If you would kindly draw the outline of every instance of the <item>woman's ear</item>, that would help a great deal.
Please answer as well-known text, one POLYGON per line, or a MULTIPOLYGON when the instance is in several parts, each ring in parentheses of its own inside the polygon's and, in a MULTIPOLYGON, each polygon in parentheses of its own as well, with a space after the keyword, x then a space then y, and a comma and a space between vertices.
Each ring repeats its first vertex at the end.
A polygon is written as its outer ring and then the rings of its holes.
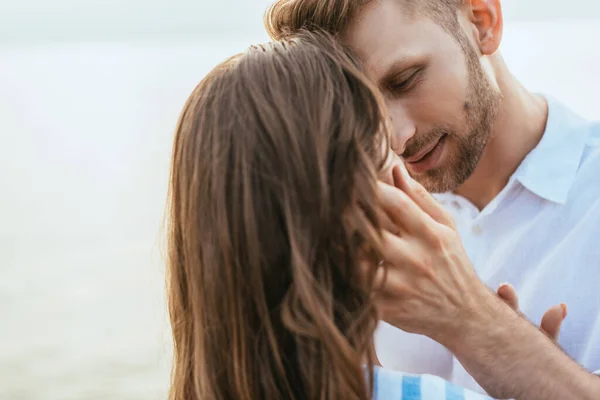
POLYGON ((482 55, 493 55, 498 49, 501 42, 503 31, 503 18, 500 0, 468 0, 469 21, 475 29, 476 35, 475 39, 482 55))

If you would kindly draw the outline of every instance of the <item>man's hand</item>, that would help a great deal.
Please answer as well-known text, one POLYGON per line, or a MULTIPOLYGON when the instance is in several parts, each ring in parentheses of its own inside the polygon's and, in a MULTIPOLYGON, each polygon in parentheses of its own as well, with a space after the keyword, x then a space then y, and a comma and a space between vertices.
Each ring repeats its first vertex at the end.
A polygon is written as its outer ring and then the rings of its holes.
POLYGON ((378 306, 384 320, 408 332, 424 334, 446 345, 462 334, 464 321, 471 319, 469 313, 482 311, 481 298, 487 298, 498 307, 498 298, 477 278, 454 226, 454 221, 447 211, 437 203, 421 185, 409 178, 403 167, 397 165, 391 170, 395 187, 384 183, 379 183, 380 197, 384 213, 384 264, 376 273, 376 291, 378 288, 378 306))
MULTIPOLYGON (((413 312, 416 303, 422 302, 414 296, 426 296, 430 303, 435 301, 435 295, 426 290, 431 290, 437 294, 449 293, 427 281, 426 276, 436 273, 434 263, 449 263, 447 255, 452 254, 454 259, 455 273, 466 272, 470 282, 462 282, 461 293, 464 293, 469 284, 479 288, 483 285, 475 275, 455 231, 455 224, 449 213, 419 184, 411 179, 398 157, 391 157, 389 165, 383 180, 388 184, 379 185, 386 214, 383 218, 387 229, 386 240, 393 251, 387 253, 385 263, 378 272, 378 284, 385 283, 379 297, 380 309, 387 320, 415 333, 424 333, 419 326, 422 322, 412 320, 409 324, 397 304, 403 304, 413 312), (398 252, 400 243, 405 248, 404 258, 398 252), (396 192, 392 186, 401 189, 402 193, 396 192), (397 302, 401 297, 403 302, 397 302)), ((566 305, 560 304, 550 308, 542 318, 540 329, 556 343, 562 322, 566 316, 566 305)), ((497 294, 502 300, 520 315, 517 293, 512 285, 505 284, 498 287, 497 294)), ((448 274, 452 270, 446 270, 447 275, 438 275, 437 285, 445 284, 443 279, 453 279, 448 274)), ((453 316, 453 311, 449 308, 443 310, 445 316, 453 316)), ((450 306, 460 300, 449 302, 445 299, 439 303, 450 306)), ((428 313, 419 313, 427 318, 428 313)), ((426 326, 432 328, 430 321, 426 326)))
MULTIPOLYGON (((547 311, 542 318, 540 326, 540 330, 555 342, 558 342, 561 327, 563 322, 567 315, 567 306, 563 304, 553 306, 547 311)), ((516 291, 512 285, 508 284, 501 284, 497 291, 500 298, 516 312, 521 315, 519 307, 518 297, 516 291)))
MULTIPOLYGON (((394 186, 381 182, 379 187, 383 213, 384 260, 376 272, 375 287, 376 300, 383 319, 403 330, 428 336, 449 348, 465 368, 490 395, 496 398, 514 398, 519 400, 600 399, 600 380, 584 370, 559 349, 551 340, 513 310, 518 308, 516 297, 508 297, 509 307, 501 297, 487 288, 477 277, 455 230, 452 218, 418 183, 412 180, 401 166, 395 165, 392 172, 394 186)), ((556 315, 551 307, 542 324, 546 326, 549 316, 556 315)), ((550 333, 555 336, 561 324, 554 323, 555 333, 550 333)))

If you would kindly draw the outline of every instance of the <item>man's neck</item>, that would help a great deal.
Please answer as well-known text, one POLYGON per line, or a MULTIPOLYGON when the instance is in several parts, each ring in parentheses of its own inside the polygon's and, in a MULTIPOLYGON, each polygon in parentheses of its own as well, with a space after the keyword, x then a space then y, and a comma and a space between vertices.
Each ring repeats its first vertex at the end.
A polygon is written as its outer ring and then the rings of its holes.
POLYGON ((477 166, 472 176, 454 192, 466 198, 481 210, 495 198, 506 185, 512 175, 524 159, 537 145, 541 139, 545 130, 548 114, 548 106, 546 100, 527 91, 508 70, 499 55, 495 67, 497 80, 502 96, 499 112, 487 145, 477 166))

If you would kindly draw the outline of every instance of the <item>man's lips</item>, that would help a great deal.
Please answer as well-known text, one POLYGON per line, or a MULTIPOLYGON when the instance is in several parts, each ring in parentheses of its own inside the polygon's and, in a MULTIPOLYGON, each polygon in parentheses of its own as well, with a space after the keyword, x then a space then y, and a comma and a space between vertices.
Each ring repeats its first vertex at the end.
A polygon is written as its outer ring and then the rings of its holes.
POLYGON ((409 157, 403 157, 405 162, 411 163, 415 163, 421 160, 427 156, 439 143, 446 135, 441 135, 438 139, 427 146, 415 154, 409 157))

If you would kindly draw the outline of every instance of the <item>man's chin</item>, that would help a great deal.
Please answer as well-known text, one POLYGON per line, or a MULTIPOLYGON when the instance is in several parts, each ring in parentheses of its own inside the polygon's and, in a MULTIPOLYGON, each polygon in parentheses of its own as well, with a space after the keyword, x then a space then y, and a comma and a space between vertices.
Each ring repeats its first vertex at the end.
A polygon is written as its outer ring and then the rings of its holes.
POLYGON ((431 170, 414 177, 425 189, 431 193, 444 193, 451 192, 457 189, 466 179, 462 180, 456 178, 460 178, 454 174, 449 172, 453 169, 450 167, 443 167, 431 170))
POLYGON ((423 182, 425 183, 421 183, 429 193, 435 194, 446 193, 454 191, 458 186, 459 185, 450 185, 438 182, 423 182))

